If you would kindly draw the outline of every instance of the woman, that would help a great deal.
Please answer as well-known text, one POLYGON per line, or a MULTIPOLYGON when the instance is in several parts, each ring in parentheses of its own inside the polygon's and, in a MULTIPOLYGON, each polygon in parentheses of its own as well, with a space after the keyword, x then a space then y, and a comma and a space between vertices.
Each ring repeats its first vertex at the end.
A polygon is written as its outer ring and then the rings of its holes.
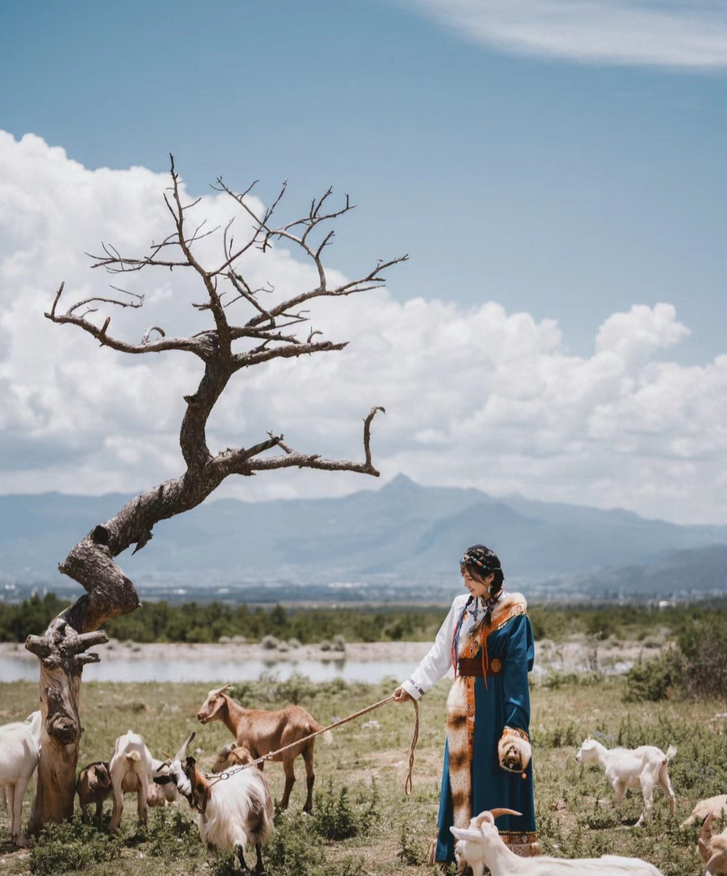
POLYGON ((525 857, 539 854, 536 831, 529 738, 530 715, 528 677, 534 658, 533 636, 523 595, 503 590, 504 577, 498 556, 481 544, 467 549, 460 563, 466 595, 456 597, 433 645, 411 677, 393 692, 398 702, 419 698, 454 666, 455 679, 447 701, 447 733, 438 823, 438 836, 433 860, 441 863, 454 861, 454 840, 449 827, 467 827, 471 817, 485 810, 508 808, 518 811, 522 816, 503 816, 497 821, 501 836, 514 852, 525 857))

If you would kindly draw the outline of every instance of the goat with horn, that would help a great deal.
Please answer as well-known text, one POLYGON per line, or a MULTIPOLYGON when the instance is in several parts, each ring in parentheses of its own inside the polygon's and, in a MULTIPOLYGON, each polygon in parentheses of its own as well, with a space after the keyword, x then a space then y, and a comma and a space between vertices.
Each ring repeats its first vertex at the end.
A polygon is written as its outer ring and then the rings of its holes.
POLYGON ((472 868, 473 876, 483 876, 486 866, 492 876, 664 876, 651 864, 639 859, 608 855, 595 859, 565 859, 542 856, 526 859, 515 854, 502 839, 495 824, 495 819, 503 815, 516 816, 521 814, 511 809, 502 808, 483 812, 471 819, 469 827, 465 829, 454 827, 449 828, 457 840, 455 852, 461 872, 467 864, 472 868))
POLYGON ((251 769, 230 773, 224 782, 217 777, 208 777, 198 769, 195 758, 187 754, 187 748, 196 735, 193 731, 170 763, 162 766, 153 780, 158 784, 174 783, 179 791, 198 812, 198 825, 201 838, 208 848, 213 847, 219 851, 235 853, 239 859, 243 874, 251 873, 243 857, 246 846, 254 845, 256 853, 255 873, 264 873, 261 850, 269 841, 273 831, 273 802, 264 777, 259 770, 251 769))

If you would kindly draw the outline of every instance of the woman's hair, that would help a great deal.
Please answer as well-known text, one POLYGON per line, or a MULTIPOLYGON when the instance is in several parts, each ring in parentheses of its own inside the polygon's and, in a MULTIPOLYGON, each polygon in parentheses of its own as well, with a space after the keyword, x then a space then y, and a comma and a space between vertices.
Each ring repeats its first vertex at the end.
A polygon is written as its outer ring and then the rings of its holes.
POLYGON ((483 583, 490 574, 494 575, 492 590, 493 596, 501 590, 504 582, 504 574, 502 570, 500 561, 496 554, 484 545, 479 544, 471 547, 466 550, 460 562, 461 568, 466 569, 474 580, 483 583))

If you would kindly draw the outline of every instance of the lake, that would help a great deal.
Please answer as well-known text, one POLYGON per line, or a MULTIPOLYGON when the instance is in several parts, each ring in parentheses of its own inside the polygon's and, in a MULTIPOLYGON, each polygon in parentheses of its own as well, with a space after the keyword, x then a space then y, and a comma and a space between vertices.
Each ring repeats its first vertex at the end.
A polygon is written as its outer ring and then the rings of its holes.
MULTIPOLYGON (((259 679, 263 674, 273 674, 282 681, 295 674, 306 676, 313 682, 322 682, 340 678, 347 682, 363 682, 376 683, 388 677, 400 681, 406 679, 415 666, 410 662, 337 660, 333 661, 300 660, 296 661, 266 661, 254 659, 241 661, 223 660, 206 657, 197 659, 173 660, 145 657, 136 657, 130 659, 116 658, 89 665, 84 670, 83 681, 118 682, 193 682, 232 683, 259 679)), ((39 676, 39 665, 36 659, 0 656, 0 682, 37 681, 39 676)))

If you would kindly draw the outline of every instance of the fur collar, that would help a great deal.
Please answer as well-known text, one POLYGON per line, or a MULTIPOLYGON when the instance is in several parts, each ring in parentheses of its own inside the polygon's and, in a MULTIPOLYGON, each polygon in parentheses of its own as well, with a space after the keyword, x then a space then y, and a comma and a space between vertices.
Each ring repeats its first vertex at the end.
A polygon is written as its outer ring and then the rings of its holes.
POLYGON ((503 622, 516 615, 521 614, 525 614, 527 610, 527 601, 521 593, 513 592, 511 593, 506 593, 495 605, 492 612, 492 629, 500 626, 503 622))

